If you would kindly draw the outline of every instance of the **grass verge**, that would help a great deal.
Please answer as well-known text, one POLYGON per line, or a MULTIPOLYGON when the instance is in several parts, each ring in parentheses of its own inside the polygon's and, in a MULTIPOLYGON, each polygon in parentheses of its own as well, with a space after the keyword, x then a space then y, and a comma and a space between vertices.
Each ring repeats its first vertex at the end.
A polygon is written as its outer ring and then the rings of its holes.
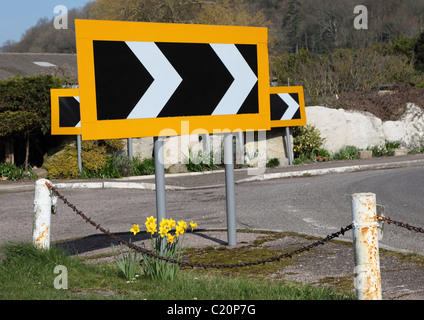
POLYGON ((351 294, 329 288, 311 286, 280 280, 276 281, 253 277, 226 275, 197 269, 191 270, 181 270, 176 280, 167 282, 153 281, 141 275, 134 281, 128 283, 123 276, 115 263, 103 263, 91 264, 85 263, 79 258, 71 258, 62 250, 54 246, 47 250, 36 249, 31 243, 10 242, 1 247, 0 275, 0 300, 34 300, 38 299, 71 300, 99 300, 103 299, 120 300, 190 300, 194 299, 203 300, 349 300, 354 298, 351 294), (55 289, 55 278, 64 275, 53 272, 57 265, 65 266, 67 271, 68 289, 55 289))

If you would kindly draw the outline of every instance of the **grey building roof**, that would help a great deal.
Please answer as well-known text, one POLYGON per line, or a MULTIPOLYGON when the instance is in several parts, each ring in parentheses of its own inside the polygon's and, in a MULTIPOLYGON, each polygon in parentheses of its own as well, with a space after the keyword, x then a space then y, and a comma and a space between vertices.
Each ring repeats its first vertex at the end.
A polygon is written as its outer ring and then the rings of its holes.
POLYGON ((0 53, 0 79, 7 79, 13 76, 26 76, 42 74, 51 74, 57 76, 65 76, 77 79, 77 54, 63 54, 41 53, 0 53))

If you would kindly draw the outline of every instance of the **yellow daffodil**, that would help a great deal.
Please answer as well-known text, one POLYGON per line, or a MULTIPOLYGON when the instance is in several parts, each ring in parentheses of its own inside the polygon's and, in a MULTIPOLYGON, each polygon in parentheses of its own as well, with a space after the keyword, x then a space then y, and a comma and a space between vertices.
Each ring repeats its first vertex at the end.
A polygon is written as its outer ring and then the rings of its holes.
POLYGON ((167 219, 162 218, 162 221, 160 223, 160 228, 167 228, 165 229, 169 230, 171 229, 169 220, 167 219))
POLYGON ((178 226, 182 227, 184 230, 187 228, 187 223, 183 220, 179 221, 178 222, 178 226))
POLYGON ((179 225, 177 225, 176 228, 176 233, 175 233, 177 237, 183 234, 184 234, 185 228, 184 228, 179 225))
POLYGON ((160 226, 159 231, 159 232, 161 236, 162 237, 163 237, 168 233, 168 229, 166 227, 162 226, 160 226))
POLYGON ((148 233, 154 234, 157 230, 157 226, 155 222, 158 220, 151 216, 147 218, 146 219, 145 225, 148 233))
POLYGON ((167 235, 167 242, 169 243, 173 243, 173 242, 176 237, 175 236, 171 236, 173 235, 169 233, 167 235))
POLYGON ((151 217, 146 218, 146 223, 154 223, 158 220, 153 217, 153 216, 149 216, 151 217))
POLYGON ((174 228, 175 228, 176 224, 176 223, 173 219, 169 219, 169 225, 171 229, 174 228))
POLYGON ((146 223, 147 232, 151 233, 152 234, 153 234, 158 230, 156 229, 157 227, 156 223, 152 223, 148 224, 146 223))
POLYGON ((193 223, 193 221, 191 221, 190 224, 191 229, 193 232, 193 228, 197 227, 197 223, 193 223))
POLYGON ((130 230, 135 236, 139 231, 140 233, 139 225, 134 224, 132 228, 130 230))

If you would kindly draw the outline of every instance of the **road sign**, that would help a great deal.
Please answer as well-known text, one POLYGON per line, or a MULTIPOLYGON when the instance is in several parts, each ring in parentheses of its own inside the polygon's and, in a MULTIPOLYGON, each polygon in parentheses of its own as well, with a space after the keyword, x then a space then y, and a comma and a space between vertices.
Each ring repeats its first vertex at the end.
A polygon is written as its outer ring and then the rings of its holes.
POLYGON ((127 138, 156 136, 181 135, 183 123, 189 123, 189 133, 213 133, 226 129, 231 131, 262 130, 270 130, 269 77, 266 28, 175 24, 134 22, 83 20, 76 19, 77 52, 83 139, 127 138))
POLYGON ((302 126, 306 125, 306 118, 304 96, 303 87, 298 86, 287 87, 270 87, 271 120, 271 127, 285 127, 302 126))
POLYGON ((51 89, 51 135, 81 135, 81 130, 79 94, 79 89, 51 89))

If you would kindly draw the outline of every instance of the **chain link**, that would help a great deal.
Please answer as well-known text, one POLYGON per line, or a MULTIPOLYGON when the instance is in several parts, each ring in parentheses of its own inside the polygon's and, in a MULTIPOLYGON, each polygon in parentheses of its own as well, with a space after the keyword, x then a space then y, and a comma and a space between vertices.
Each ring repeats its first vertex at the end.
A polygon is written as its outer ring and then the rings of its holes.
MULTIPOLYGON (((345 234, 345 233, 353 228, 353 224, 349 225, 337 232, 333 233, 322 239, 314 242, 309 245, 272 257, 265 259, 233 264, 219 264, 215 263, 211 264, 199 263, 195 263, 187 261, 179 261, 179 260, 161 256, 151 251, 124 240, 116 236, 116 235, 105 229, 88 217, 81 211, 79 210, 54 188, 50 183, 46 182, 46 184, 57 196, 60 199, 77 214, 83 218, 83 219, 108 236, 118 242, 134 250, 147 256, 171 263, 176 263, 182 266, 188 266, 194 268, 233 268, 250 266, 268 263, 270 262, 279 261, 286 258, 291 258, 295 255, 308 251, 320 245, 323 245, 327 243, 331 240, 345 234)), ((378 220, 383 220, 387 222, 419 232, 424 232, 422 228, 413 227, 398 221, 394 221, 389 218, 377 216, 378 220)))
POLYGON ((420 233, 424 233, 424 229, 422 228, 409 225, 409 224, 398 221, 393 220, 388 217, 377 215, 377 219, 381 221, 387 222, 389 224, 393 224, 397 226, 405 228, 411 231, 419 232, 420 233))

